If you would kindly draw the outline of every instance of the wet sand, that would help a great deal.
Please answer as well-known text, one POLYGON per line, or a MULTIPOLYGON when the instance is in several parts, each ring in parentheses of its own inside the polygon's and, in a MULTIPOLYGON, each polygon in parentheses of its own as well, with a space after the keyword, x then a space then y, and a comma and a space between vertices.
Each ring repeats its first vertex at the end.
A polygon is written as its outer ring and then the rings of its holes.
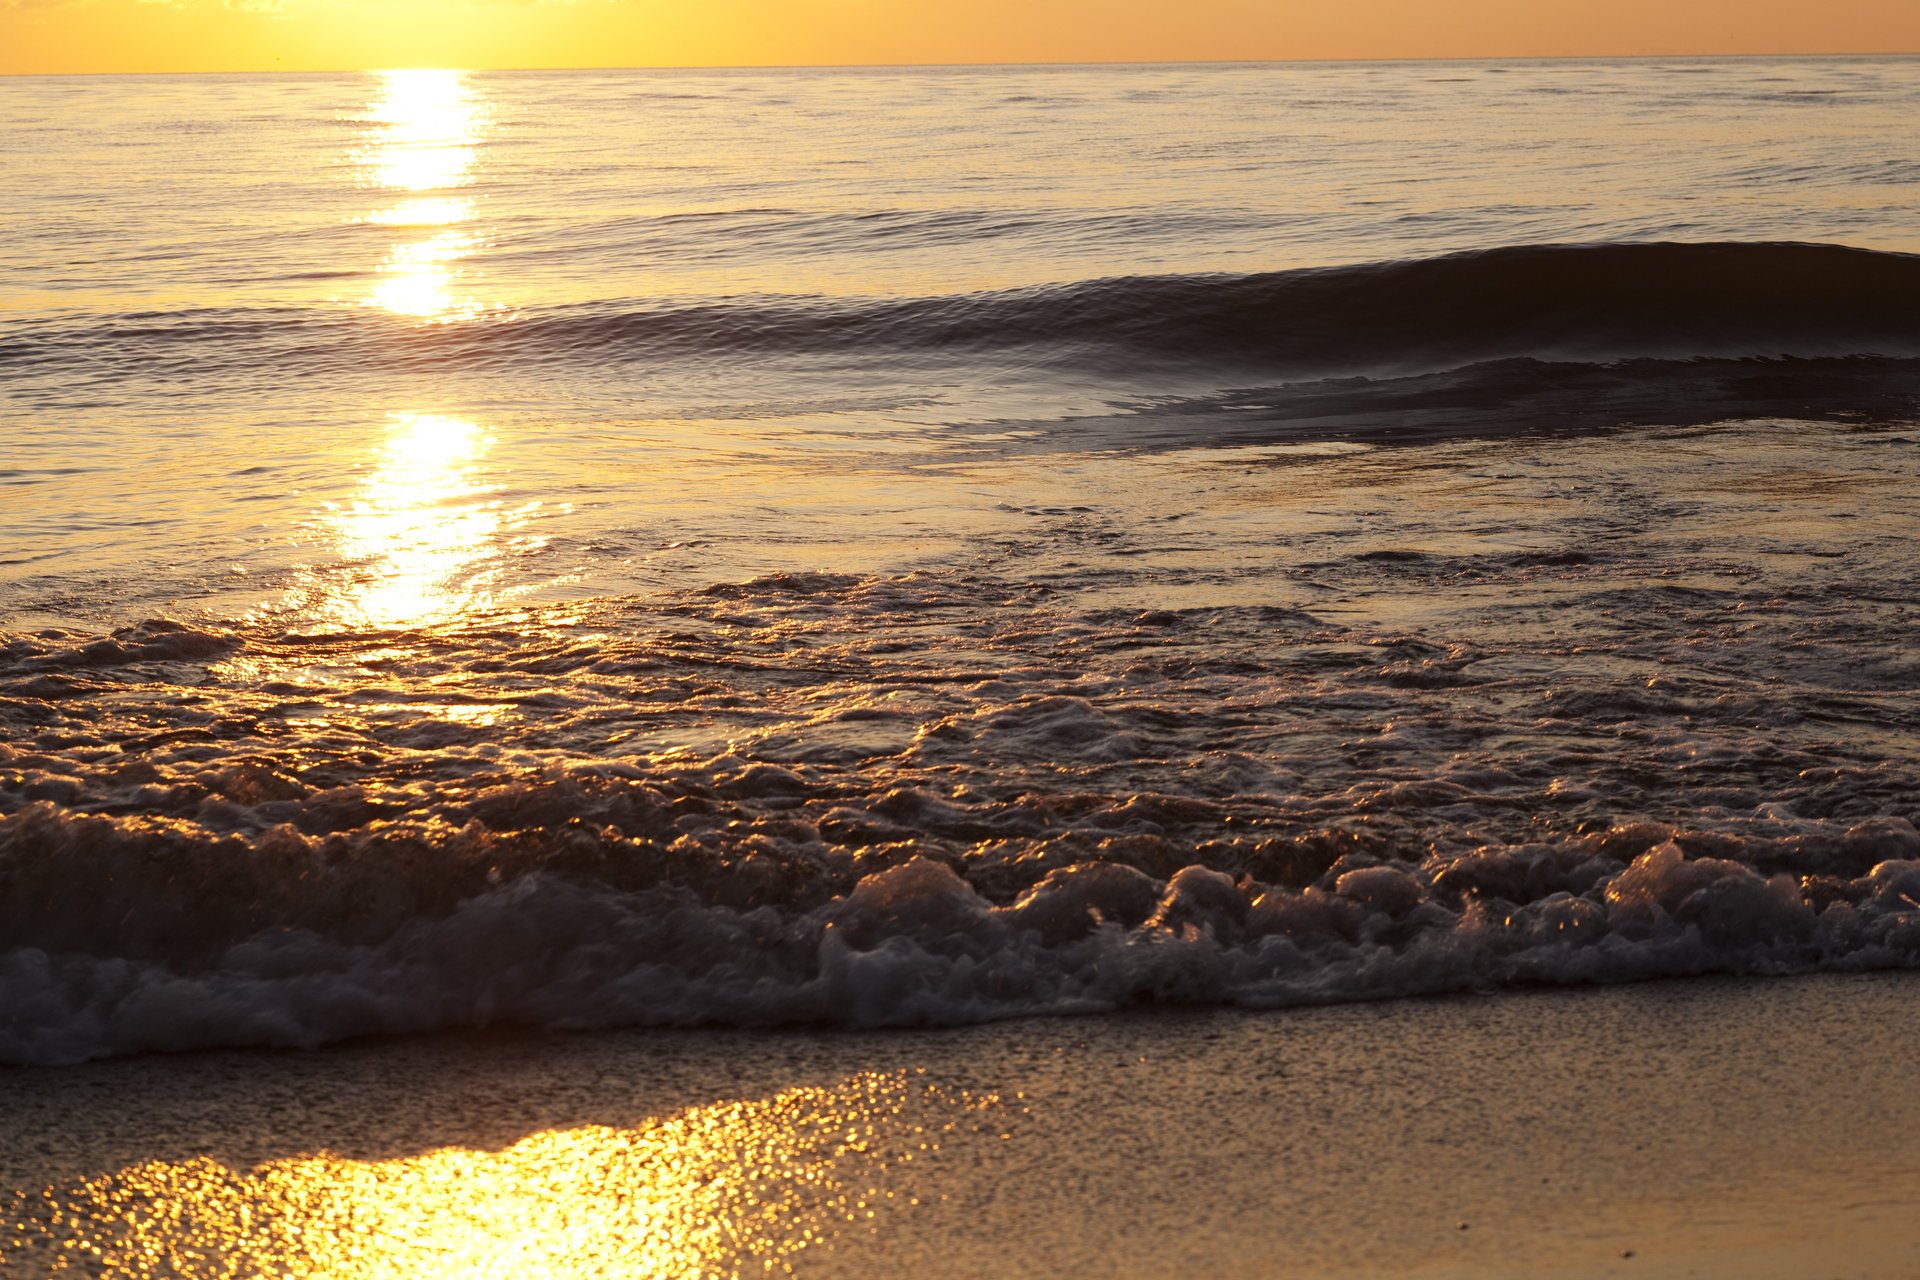
POLYGON ((362 1042, 324 1051, 206 1053, 7 1072, 0 1093, 0 1185, 9 1189, 0 1254, 7 1275, 334 1276, 1049 1276, 1900 1277, 1920 1271, 1910 1207, 1920 1188, 1920 1072, 1909 1047, 1920 979, 1900 974, 1761 981, 1709 980, 1247 1014, 1186 1010, 891 1034, 643 1032, 587 1036, 477 1035, 362 1042))

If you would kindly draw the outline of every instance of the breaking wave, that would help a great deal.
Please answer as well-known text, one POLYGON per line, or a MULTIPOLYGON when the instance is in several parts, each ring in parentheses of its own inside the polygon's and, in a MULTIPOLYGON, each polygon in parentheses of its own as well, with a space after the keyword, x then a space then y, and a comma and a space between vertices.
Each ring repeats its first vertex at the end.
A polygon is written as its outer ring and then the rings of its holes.
MULTIPOLYGON (((358 943, 311 929, 263 931, 192 964, 21 947, 0 954, 0 1061, 49 1064, 141 1051, 260 1045, 311 1046, 348 1036, 505 1024, 572 1030, 658 1025, 948 1026, 1019 1015, 1085 1013, 1152 1001, 1218 1003, 1267 1008, 1551 983, 1615 982, 1678 975, 1913 967, 1920 959, 1920 836, 1900 820, 1836 833, 1824 860, 1837 873, 1808 879, 1763 874, 1738 858, 1749 850, 1715 841, 1724 857, 1688 857, 1685 845, 1652 830, 1616 830, 1559 847, 1495 848, 1421 865, 1344 858, 1303 884, 1265 883, 1194 863, 1162 881, 1122 862, 1083 862, 1056 869, 1009 903, 994 905, 946 863, 918 857, 860 878, 850 891, 815 907, 717 905, 687 886, 626 893, 567 874, 536 873, 406 920, 384 938, 358 943)), ((290 871, 306 860, 298 839, 281 832, 254 852, 290 871)), ((175 884, 141 906, 164 914, 195 909, 175 884)), ((381 875, 339 893, 379 894, 381 875)), ((455 839, 446 857, 472 858, 455 839)))
MULTIPOLYGON (((935 1026, 1173 1001, 1265 1007, 1671 975, 1911 967, 1920 962, 1920 835, 1911 823, 1914 765, 1874 744, 1912 729, 1912 670, 1897 659, 1855 664, 1843 689, 1816 674, 1741 690, 1714 676, 1618 680, 1604 655, 1698 664, 1697 632, 1727 601, 1611 577, 1604 550, 1488 561, 1480 572, 1638 619, 1612 639, 1591 630, 1583 655, 1348 628, 1295 609, 1238 606, 1139 613, 1045 605, 989 577, 780 574, 562 619, 510 614, 449 632, 355 636, 151 621, 102 638, 68 631, 9 635, 0 652, 0 1061, 49 1064, 152 1050, 323 1043, 348 1036, 499 1024, 565 1029, 655 1025, 935 1026)), ((1800 661, 1812 647, 1878 645, 1905 623, 1849 612, 1743 632, 1747 662, 1800 661)), ((1408 551, 1318 569, 1420 582, 1447 568, 1408 551)))

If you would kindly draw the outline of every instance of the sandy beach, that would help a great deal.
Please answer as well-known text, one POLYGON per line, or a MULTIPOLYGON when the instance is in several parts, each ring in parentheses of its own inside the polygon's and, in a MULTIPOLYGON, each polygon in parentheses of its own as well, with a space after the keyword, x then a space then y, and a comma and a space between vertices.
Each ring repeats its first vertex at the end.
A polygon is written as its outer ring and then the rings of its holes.
POLYGON ((1920 1267, 1909 1205, 1920 1186, 1920 1074, 1907 1045, 1920 979, 1881 974, 1764 981, 1710 980, 1252 1014, 1178 1010, 1099 1019, 1038 1019, 963 1030, 867 1034, 627 1033, 578 1037, 478 1035, 365 1042, 315 1053, 203 1053, 8 1073, 0 1104, 7 1274, 183 1276, 986 1276, 1898 1278, 1920 1267))

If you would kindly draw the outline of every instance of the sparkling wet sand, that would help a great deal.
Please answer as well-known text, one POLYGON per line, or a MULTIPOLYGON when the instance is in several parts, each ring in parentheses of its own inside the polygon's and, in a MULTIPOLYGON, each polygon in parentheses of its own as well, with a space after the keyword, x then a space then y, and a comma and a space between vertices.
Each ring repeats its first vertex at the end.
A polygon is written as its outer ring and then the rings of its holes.
POLYGON ((1757 981, 1709 980, 1253 1014, 1189 1010, 885 1034, 654 1032, 573 1037, 484 1035, 364 1042, 320 1052, 207 1053, 8 1073, 0 1097, 7 1275, 332 1276, 1049 1276, 1902 1277, 1920 1269, 1910 1207, 1920 1186, 1920 1071, 1909 1049, 1920 979, 1874 974, 1757 981))

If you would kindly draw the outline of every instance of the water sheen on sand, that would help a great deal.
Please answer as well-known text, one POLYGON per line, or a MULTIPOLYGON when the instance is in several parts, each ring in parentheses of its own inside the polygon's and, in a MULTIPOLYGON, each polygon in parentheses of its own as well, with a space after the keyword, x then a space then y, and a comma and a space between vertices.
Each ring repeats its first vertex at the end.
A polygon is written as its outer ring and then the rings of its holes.
POLYGON ((1920 224, 1900 132, 1920 81, 1912 59, 1740 62, 254 78, 0 83, 9 183, 0 210, 35 229, 0 248, 0 268, 24 282, 0 316, 0 1061, 33 1062, 478 1025, 941 1024, 1168 1001, 1282 1005, 1667 974, 1911 967, 1920 956, 1920 662, 1912 642, 1920 529, 1920 224))

